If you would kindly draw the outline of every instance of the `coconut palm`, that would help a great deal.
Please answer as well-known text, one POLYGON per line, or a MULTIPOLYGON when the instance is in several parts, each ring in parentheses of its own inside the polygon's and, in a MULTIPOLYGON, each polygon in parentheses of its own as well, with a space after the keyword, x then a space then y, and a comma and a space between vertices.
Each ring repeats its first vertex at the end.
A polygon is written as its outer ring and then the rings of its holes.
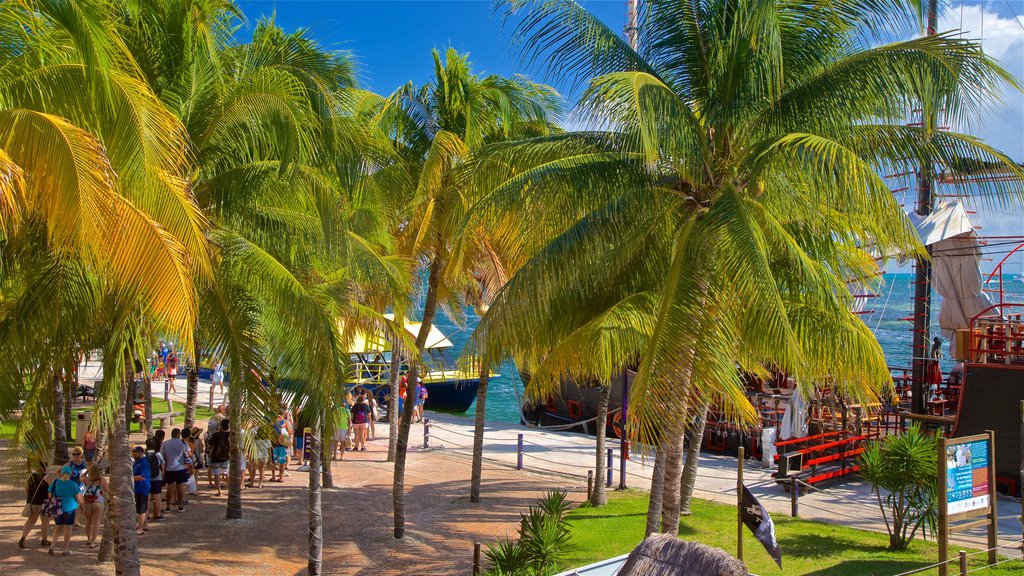
MULTIPOLYGON (((410 353, 409 386, 415 386, 424 345, 439 306, 444 307, 457 322, 462 318, 466 291, 478 289, 471 273, 479 262, 459 256, 461 248, 453 243, 455 228, 472 199, 464 168, 471 152, 492 143, 548 132, 552 115, 558 108, 553 90, 518 77, 509 79, 494 75, 482 77, 473 74, 467 57, 450 48, 443 57, 434 50, 434 77, 430 83, 418 88, 410 84, 395 92, 378 114, 381 131, 395 137, 395 151, 403 161, 409 184, 401 200, 408 210, 400 215, 398 253, 418 261, 426 278, 426 291, 420 329, 410 353)), ((397 434, 393 498, 396 539, 404 536, 404 480, 406 453, 414 402, 408 402, 397 434)))
MULTIPOLYGON (((31 400, 38 390, 28 366, 64 366, 74 347, 95 344, 90 335, 94 328, 109 355, 104 359, 123 358, 124 340, 134 334, 124 322, 102 323, 98 301, 113 302, 102 307, 125 311, 120 318, 154 317, 161 327, 190 340, 196 314, 193 280, 209 270, 202 220, 184 183, 188 168, 184 126, 152 93, 125 48, 110 4, 88 1, 57 3, 27 1, 8 5, 0 14, 0 33, 4 38, 0 68, 0 118, 5 179, 1 187, 2 249, 6 254, 1 284, 23 288, 14 292, 0 319, 5 336, 4 396, 31 400), (74 338, 47 339, 57 317, 77 323, 74 338), (47 277, 58 282, 38 293, 37 282, 47 277), (64 355, 58 364, 46 357, 55 352, 64 355)), ((123 425, 124 387, 121 369, 99 390, 95 420, 111 432, 112 490, 131 490, 130 468, 119 465, 118 447, 127 448, 127 432, 123 425)), ((113 514, 124 519, 115 532, 118 573, 137 574, 139 563, 130 498, 114 498, 113 514)), ((39 408, 47 404, 32 402, 19 425, 32 449, 40 446, 39 408)))
MULTIPOLYGON (((640 370, 629 400, 641 441, 657 441, 665 451, 661 530, 677 532, 684 423, 709 402, 739 421, 752 422, 756 414, 744 395, 742 374, 761 374, 771 365, 797 377, 802 391, 826 381, 856 400, 874 399, 890 383, 881 349, 866 326, 851 311, 847 280, 876 277, 875 254, 922 253, 913 230, 879 173, 914 170, 922 159, 953 168, 965 157, 998 163, 1014 174, 1022 173, 1006 156, 968 135, 935 132, 934 123, 905 127, 905 117, 922 102, 936 103, 957 124, 997 97, 1002 86, 1020 84, 970 42, 949 34, 877 44, 884 30, 900 27, 910 33, 919 17, 911 3, 858 0, 810 2, 784 0, 651 2, 642 10, 638 52, 575 2, 510 2, 525 60, 542 63, 553 77, 587 82, 579 110, 606 132, 572 134, 517 144, 499 152, 501 160, 518 168, 519 176, 490 183, 491 196, 477 206, 480 216, 514 208, 543 232, 563 230, 510 280, 493 305, 481 350, 487 355, 529 355, 532 350, 554 348, 589 317, 628 297, 648 290, 656 295, 651 336, 640 352, 640 370)), ((1019 182, 989 183, 986 191, 1004 199, 1023 197, 1019 182)), ((548 393, 533 377, 531 395, 548 393)))

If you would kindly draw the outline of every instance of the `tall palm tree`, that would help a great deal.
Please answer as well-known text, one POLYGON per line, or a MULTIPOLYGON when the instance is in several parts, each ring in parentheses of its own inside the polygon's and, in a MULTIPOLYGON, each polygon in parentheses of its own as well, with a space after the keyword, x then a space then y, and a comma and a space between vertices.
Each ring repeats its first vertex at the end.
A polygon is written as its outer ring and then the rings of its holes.
MULTIPOLYGON (((428 84, 418 88, 408 84, 393 95, 377 115, 384 132, 394 135, 396 152, 404 160, 410 184, 404 199, 409 211, 400 216, 399 253, 418 260, 426 277, 426 291, 420 328, 410 352, 409 386, 415 385, 426 340, 439 306, 445 307, 457 320, 461 318, 464 304, 461 297, 474 283, 469 272, 475 263, 457 258, 458 248, 452 241, 456 224, 472 199, 461 170, 472 151, 492 143, 547 131, 551 114, 557 109, 554 91, 517 77, 509 79, 494 75, 482 77, 473 74, 467 57, 450 48, 443 57, 434 50, 434 79, 428 84)), ((393 491, 394 533, 396 538, 404 537, 404 481, 406 456, 414 402, 408 402, 398 431, 393 491)))
MULTIPOLYGON (((47 324, 64 315, 91 329, 99 316, 98 295, 121 303, 119 308, 155 317, 162 329, 181 334, 188 343, 196 315, 193 279, 209 269, 202 219, 183 181, 188 168, 184 127, 150 91, 120 37, 115 14, 108 3, 84 1, 58 3, 27 1, 6 6, 0 14, 0 33, 4 38, 0 80, 0 120, 5 174, 1 250, 20 255, 0 272, 3 284, 30 288, 40 272, 64 279, 48 288, 53 300, 39 300, 41 293, 24 291, 4 311, 0 327, 13 337, 2 339, 12 359, 4 369, 4 395, 17 397, 26 391, 23 378, 32 372, 24 370, 59 350, 71 358, 71 349, 61 347, 67 339, 47 340, 47 324), (24 327, 39 328, 19 335, 24 327)), ((118 573, 137 574, 139 565, 130 499, 114 499, 113 514, 125 520, 115 532, 118 573)), ((125 389, 121 368, 99 392, 96 420, 123 429, 125 389)), ((113 466, 112 486, 131 486, 130 467, 113 466)), ((123 324, 108 325, 99 332, 103 341, 126 337, 123 324)), ((126 430, 124 440, 112 443, 111 462, 128 456, 117 451, 127 446, 126 430)), ((33 402, 18 427, 38 420, 33 402)), ((122 358, 122 347, 108 347, 109 358, 122 358)), ((85 346, 88 333, 80 333, 77 342, 85 346)))
MULTIPOLYGON (((752 422, 756 414, 744 395, 742 374, 762 374, 770 364, 798 377, 802 391, 827 381, 855 399, 875 398, 890 383, 881 349, 866 326, 849 309, 848 278, 873 278, 879 269, 874 254, 921 253, 914 231, 879 174, 892 169, 913 171, 922 157, 952 168, 964 157, 997 163, 1017 175, 1023 172, 1004 155, 967 134, 937 133, 933 124, 907 128, 905 119, 920 102, 936 103, 955 124, 997 97, 1003 84, 1020 84, 973 43, 948 34, 872 45, 887 29, 911 30, 920 19, 914 2, 746 0, 647 3, 642 11, 638 51, 573 1, 507 2, 518 21, 516 32, 526 60, 541 63, 555 77, 587 82, 579 110, 610 133, 569 135, 511 147, 501 153, 524 170, 518 179, 494 183, 492 197, 478 208, 481 213, 509 207, 563 232, 511 279, 492 307, 484 353, 528 352, 530 347, 554 348, 570 331, 591 302, 614 301, 646 289, 656 294, 653 330, 639 356, 642 363, 629 400, 641 440, 657 439, 665 451, 661 529, 677 532, 684 423, 696 411, 713 402, 737 420, 752 422), (552 211, 553 193, 570 209, 552 211), (518 342, 530 334, 531 346, 518 342)), ((989 183, 988 191, 1004 199, 1023 197, 1020 183, 989 183)))

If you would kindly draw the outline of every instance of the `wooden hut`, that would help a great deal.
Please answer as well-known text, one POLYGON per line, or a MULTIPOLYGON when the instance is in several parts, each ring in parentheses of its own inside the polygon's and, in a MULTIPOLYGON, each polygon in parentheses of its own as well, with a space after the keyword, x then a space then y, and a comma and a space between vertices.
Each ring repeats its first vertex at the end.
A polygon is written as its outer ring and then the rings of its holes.
POLYGON ((646 539, 632 551, 616 576, 748 576, 748 572, 743 562, 733 557, 725 551, 698 543, 681 540, 674 536, 665 534, 655 534, 646 539))

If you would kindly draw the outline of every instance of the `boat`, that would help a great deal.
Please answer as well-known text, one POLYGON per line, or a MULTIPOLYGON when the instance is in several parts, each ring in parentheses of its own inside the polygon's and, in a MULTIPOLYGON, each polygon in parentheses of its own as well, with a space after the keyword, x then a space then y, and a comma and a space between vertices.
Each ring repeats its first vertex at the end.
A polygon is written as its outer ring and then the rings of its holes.
MULTIPOLYGON (((427 405, 430 409, 462 413, 466 412, 475 401, 479 382, 479 364, 475 357, 452 357, 453 344, 437 326, 431 325, 423 353, 421 378, 428 395, 427 405)), ((350 388, 361 387, 372 392, 381 405, 386 404, 390 389, 392 344, 383 332, 371 335, 357 333, 348 351, 350 360, 351 374, 345 384, 350 388)), ((421 323, 405 319, 403 323, 405 330, 414 337, 419 333, 421 323)), ((404 374, 408 371, 408 364, 402 362, 400 372, 404 374)), ((386 314, 388 320, 394 320, 393 314, 386 314)))

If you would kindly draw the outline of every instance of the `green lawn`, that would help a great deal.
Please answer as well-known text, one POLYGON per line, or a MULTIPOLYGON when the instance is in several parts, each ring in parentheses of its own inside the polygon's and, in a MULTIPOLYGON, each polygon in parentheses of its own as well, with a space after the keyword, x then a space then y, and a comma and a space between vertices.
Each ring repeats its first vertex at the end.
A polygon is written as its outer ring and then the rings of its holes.
MULTIPOLYGON (((862 531, 835 525, 789 518, 783 515, 775 515, 776 532, 783 555, 784 570, 780 570, 748 530, 744 537, 745 558, 749 572, 763 576, 778 575, 849 576, 889 576, 936 563, 937 549, 935 542, 915 542, 909 551, 898 553, 887 552, 888 537, 883 534, 862 531)), ((561 569, 570 569, 626 553, 638 544, 644 531, 648 498, 645 492, 630 491, 610 495, 608 506, 600 508, 582 507, 574 510, 567 516, 573 532, 573 546, 561 564, 561 569)), ((736 553, 736 515, 733 507, 695 500, 693 507, 694 514, 681 521, 679 536, 736 553)), ((986 575, 1024 574, 1024 562, 1014 561, 980 572, 986 575)), ((984 564, 984 553, 973 557, 972 567, 981 568, 984 564)), ((951 565, 949 574, 959 574, 959 568, 951 565)), ((920 573, 935 576, 937 570, 920 573)))
MULTIPOLYGON (((205 430, 206 422, 215 412, 202 404, 198 404, 196 410, 196 414, 195 419, 198 425, 205 430)), ((16 429, 17 421, 10 421, 0 422, 0 439, 8 439, 12 437, 16 429)), ((91 409, 83 406, 73 409, 72 414, 72 437, 77 439, 77 414, 91 409)), ((155 414, 165 413, 169 412, 167 403, 164 400, 153 398, 153 409, 155 414)), ((183 402, 175 402, 174 407, 175 411, 183 413, 185 406, 183 402)), ((175 418, 175 425, 180 427, 183 422, 183 416, 179 416, 175 418)), ((138 423, 132 423, 131 432, 139 432, 140 430, 138 423)))

